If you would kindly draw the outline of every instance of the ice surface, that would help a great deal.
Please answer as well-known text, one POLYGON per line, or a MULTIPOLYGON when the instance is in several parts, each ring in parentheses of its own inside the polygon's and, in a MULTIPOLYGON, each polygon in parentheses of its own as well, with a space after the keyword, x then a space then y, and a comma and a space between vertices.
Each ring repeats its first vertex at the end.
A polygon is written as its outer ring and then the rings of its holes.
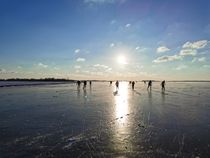
POLYGON ((104 157, 210 157, 210 137, 209 133, 210 129, 210 83, 206 82, 197 82, 193 83, 177 82, 179 83, 170 82, 166 83, 166 93, 162 93, 159 82, 153 83, 152 91, 147 91, 147 87, 141 82, 136 83, 134 91, 127 82, 121 82, 117 93, 114 84, 110 87, 108 82, 93 82, 91 88, 88 84, 87 89, 77 88, 75 84, 68 84, 44 85, 17 87, 4 87, 0 88, 0 157, 104 157))

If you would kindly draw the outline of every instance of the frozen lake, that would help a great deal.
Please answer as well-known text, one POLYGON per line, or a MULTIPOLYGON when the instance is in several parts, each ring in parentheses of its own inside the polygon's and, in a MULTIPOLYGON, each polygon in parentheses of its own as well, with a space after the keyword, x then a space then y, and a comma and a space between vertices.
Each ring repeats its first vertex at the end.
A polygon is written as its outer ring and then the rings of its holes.
POLYGON ((0 158, 21 157, 81 157, 162 157, 197 157, 204 158, 210 157, 210 82, 166 82, 166 92, 162 94, 159 82, 153 83, 152 91, 147 91, 147 86, 140 82, 136 83, 134 91, 127 82, 120 82, 118 93, 115 93, 115 88, 114 83, 111 87, 108 82, 93 82, 90 88, 89 83, 84 91, 81 85, 80 89, 74 84, 63 84, 9 87, 0 87, 0 158))

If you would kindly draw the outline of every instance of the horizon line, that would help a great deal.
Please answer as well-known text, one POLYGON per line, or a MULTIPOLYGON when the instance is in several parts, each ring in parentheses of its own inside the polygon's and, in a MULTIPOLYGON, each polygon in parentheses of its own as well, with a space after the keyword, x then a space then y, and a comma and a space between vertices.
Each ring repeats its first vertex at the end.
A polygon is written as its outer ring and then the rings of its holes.
MULTIPOLYGON (((77 79, 61 78, 15 78, 1 79, 0 77, 0 81, 79 81, 77 80, 82 81, 104 81, 102 82, 108 81, 106 82, 113 81, 118 81, 116 80, 123 81, 134 81, 138 82, 149 81, 150 79, 136 80, 120 79, 109 79, 111 80, 105 79, 77 79)), ((166 80, 164 81, 171 82, 210 82, 210 80, 192 80, 186 79, 182 80, 178 79, 180 80, 166 80)), ((153 82, 158 82, 163 80, 159 80, 151 79, 153 82)))

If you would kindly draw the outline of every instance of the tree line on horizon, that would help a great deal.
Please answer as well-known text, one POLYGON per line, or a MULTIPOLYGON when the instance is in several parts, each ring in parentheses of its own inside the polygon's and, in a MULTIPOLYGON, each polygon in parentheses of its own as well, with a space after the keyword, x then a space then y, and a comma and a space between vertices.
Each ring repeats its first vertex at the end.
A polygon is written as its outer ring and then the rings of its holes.
MULTIPOLYGON (((77 80, 72 79, 58 78, 42 78, 38 79, 34 78, 11 78, 7 79, 0 79, 0 81, 62 81, 75 82, 79 80, 77 80)), ((210 82, 210 80, 168 80, 170 81, 166 81, 169 82, 210 82)), ((100 81, 107 82, 111 80, 85 80, 88 81, 97 81, 95 82, 100 81)), ((141 82, 145 81, 147 82, 150 80, 140 80, 136 82, 141 82)), ((156 80, 152 80, 152 82, 161 82, 157 80, 156 80)), ((128 80, 118 80, 121 81, 130 81, 128 80)), ((86 81, 84 80, 80 80, 81 81, 86 81)), ((113 79, 112 81, 114 81, 113 79)))
POLYGON ((34 78, 11 78, 7 79, 0 79, 0 81, 76 81, 71 79, 57 78, 42 78, 38 79, 34 78))

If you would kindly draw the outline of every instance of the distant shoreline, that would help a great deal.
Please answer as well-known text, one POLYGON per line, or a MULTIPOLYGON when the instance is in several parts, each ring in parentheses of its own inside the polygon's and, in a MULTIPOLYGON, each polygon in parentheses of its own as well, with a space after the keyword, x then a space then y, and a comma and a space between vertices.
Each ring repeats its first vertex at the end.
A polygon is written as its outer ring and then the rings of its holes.
MULTIPOLYGON (((17 78, 13 79, 13 78, 11 79, 0 79, 0 81, 13 81, 18 82, 16 81, 20 82, 18 81, 36 82, 75 82, 79 80, 81 81, 88 81, 99 82, 103 82, 116 81, 114 80, 96 80, 86 79, 88 80, 82 79, 80 80, 79 78, 78 80, 72 79, 60 79, 52 78, 36 79, 27 79, 17 78)), ((210 80, 166 80, 166 82, 210 82, 210 80)), ((150 80, 134 80, 137 82, 144 82, 144 81, 148 82, 150 80)), ((160 82, 163 80, 151 80, 154 82, 160 82)), ((120 81, 124 81, 128 82, 131 80, 118 80, 120 81)))

